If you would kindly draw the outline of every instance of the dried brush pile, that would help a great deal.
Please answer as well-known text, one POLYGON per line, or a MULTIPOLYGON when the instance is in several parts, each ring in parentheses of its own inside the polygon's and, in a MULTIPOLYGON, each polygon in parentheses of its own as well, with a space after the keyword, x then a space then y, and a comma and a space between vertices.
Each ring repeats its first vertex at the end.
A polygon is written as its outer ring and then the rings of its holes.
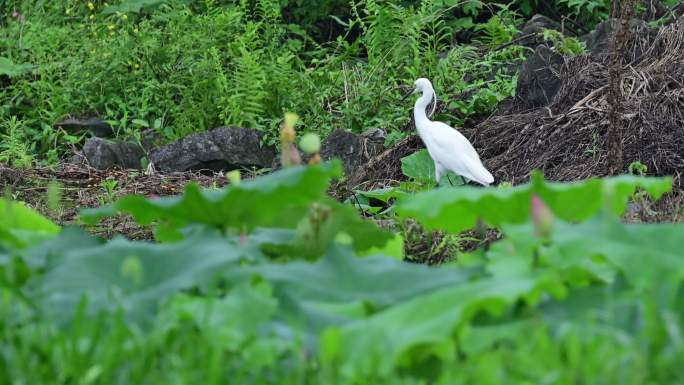
MULTIPOLYGON (((498 181, 524 182, 532 169, 542 169, 549 180, 569 181, 610 174, 606 146, 606 134, 609 126, 608 77, 610 58, 607 54, 566 58, 558 75, 563 85, 549 107, 518 113, 493 116, 465 134, 475 142, 485 164, 495 175, 498 181)), ((634 31, 625 54, 620 86, 622 97, 619 115, 623 132, 622 143, 624 158, 623 173, 636 160, 648 166, 648 173, 654 175, 674 175, 677 189, 684 188, 680 174, 684 169, 684 16, 677 21, 654 32, 643 25, 634 31)))

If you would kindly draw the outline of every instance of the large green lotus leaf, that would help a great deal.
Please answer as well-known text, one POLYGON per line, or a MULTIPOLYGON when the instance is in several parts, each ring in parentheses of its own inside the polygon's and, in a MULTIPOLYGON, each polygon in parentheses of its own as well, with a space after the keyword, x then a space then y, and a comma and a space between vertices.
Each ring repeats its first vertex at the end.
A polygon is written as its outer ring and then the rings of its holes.
POLYGON ((92 248, 103 245, 105 241, 88 233, 83 228, 72 226, 67 226, 62 229, 59 235, 15 253, 24 260, 26 264, 32 268, 40 269, 59 264, 64 256, 72 253, 79 249, 83 249, 92 248))
MULTIPOLYGON (((537 235, 532 224, 528 223, 521 225, 509 225, 501 226, 506 238, 491 245, 487 253, 487 261, 486 270, 493 275, 500 277, 512 274, 518 274, 531 271, 536 268, 552 268, 565 283, 572 285, 581 285, 598 282, 609 283, 615 278, 616 270, 614 266, 603 259, 592 258, 583 251, 567 252, 565 248, 573 245, 560 245, 537 235)), ((568 228, 568 223, 556 219, 553 229, 563 230, 568 228)), ((575 229, 571 225, 569 229, 575 229)))
MULTIPOLYGON (((384 308, 434 290, 463 283, 471 277, 471 271, 454 266, 432 267, 404 262, 385 256, 356 257, 348 246, 333 245, 329 249, 324 258, 314 263, 300 261, 284 264, 266 264, 248 267, 236 274, 244 278, 256 274, 272 284, 277 293, 290 297, 293 307, 305 307, 317 313, 315 318, 328 313, 330 321, 341 322, 349 316, 349 311, 357 315, 374 313, 384 308)), ((321 320, 312 320, 316 327, 325 326, 321 320)))
POLYGON ((642 177, 630 175, 623 175, 599 179, 595 178, 573 183, 564 183, 544 181, 541 173, 535 172, 533 175, 532 188, 552 210, 554 214, 567 221, 581 221, 593 218, 600 209, 605 209, 617 215, 623 214, 629 198, 634 196, 639 188, 643 189, 653 198, 657 200, 665 193, 671 190, 673 180, 669 177, 642 177))
POLYGON ((479 216, 494 225, 504 223, 520 223, 526 220, 529 214, 531 192, 528 185, 504 189, 485 189, 471 186, 449 187, 441 187, 398 199, 396 211, 401 218, 413 218, 417 220, 428 229, 440 229, 454 232, 458 232, 474 227, 479 216))
POLYGON ((294 258, 315 259, 323 255, 331 244, 342 237, 352 244, 354 250, 358 252, 381 247, 393 238, 393 234, 387 230, 382 230, 373 222, 362 218, 352 206, 340 203, 330 198, 325 197, 310 206, 308 215, 300 221, 296 229, 289 232, 283 229, 256 229, 260 233, 252 240, 262 242, 266 251, 276 255, 286 255, 294 258), (271 232, 268 237, 265 231, 271 232))
POLYGON ((158 302, 180 290, 207 284, 216 275, 239 264, 242 253, 222 237, 205 236, 193 237, 179 242, 164 244, 155 244, 144 242, 133 242, 118 238, 101 245, 64 251, 57 264, 48 269, 44 275, 35 279, 31 286, 47 315, 61 321, 68 321, 73 315, 84 294, 89 302, 88 310, 92 313, 102 310, 114 310, 120 307, 131 319, 144 321, 154 314, 158 302))
POLYGON ((22 203, 0 198, 0 245, 10 248, 18 249, 32 245, 53 237, 60 232, 60 227, 35 211, 22 203))
POLYGON ((176 197, 165 197, 157 199, 148 199, 142 196, 134 195, 123 197, 114 204, 101 208, 84 210, 81 215, 82 219, 88 223, 94 223, 102 217, 114 215, 120 212, 131 214, 137 222, 146 225, 158 221, 172 227, 179 228, 192 223, 196 223, 220 227, 233 227, 242 230, 249 230, 259 226, 294 227, 306 213, 306 205, 322 197, 331 179, 341 174, 341 167, 338 161, 320 165, 291 167, 223 189, 203 190, 195 184, 188 185, 183 195, 176 197))
POLYGON ((345 246, 336 245, 330 247, 323 259, 314 263, 300 261, 284 264, 268 264, 249 267, 276 287, 286 290, 298 298, 332 302, 345 302, 359 300, 367 301, 377 308, 381 308, 439 288, 467 282, 471 276, 471 271, 454 266, 433 267, 405 262, 379 255, 360 258, 356 257, 350 248, 345 246))
POLYGON ((190 320, 209 338, 220 344, 236 348, 248 339, 256 336, 260 325, 271 320, 277 311, 278 305, 276 300, 272 296, 269 287, 263 283, 254 286, 249 283, 235 287, 225 296, 219 298, 210 296, 192 296, 182 293, 175 296, 164 306, 158 317, 157 327, 164 329, 172 328, 184 321, 190 320))
POLYGON ((414 218, 429 229, 440 229, 455 232, 459 232, 473 227, 479 218, 492 225, 496 226, 508 223, 521 224, 529 221, 532 194, 537 193, 557 217, 566 221, 580 221, 589 219, 605 208, 617 214, 623 213, 629 198, 636 192, 637 188, 642 188, 656 199, 671 188, 671 178, 650 178, 631 176, 621 176, 603 179, 590 179, 585 181, 570 183, 544 182, 541 174, 535 172, 530 183, 510 188, 484 188, 468 186, 458 187, 444 187, 401 198, 397 204, 397 213, 404 218, 414 218))
POLYGON ((556 224, 552 237, 552 242, 555 246, 555 260, 559 262, 564 259, 573 259, 582 258, 607 261, 624 273, 629 283, 638 289, 652 290, 659 284, 675 285, 684 278, 684 248, 681 243, 684 236, 684 224, 678 223, 646 224, 623 224, 614 219, 598 217, 596 219, 575 225, 560 223, 556 224))
POLYGON ((455 330, 469 321, 472 316, 481 311, 499 314, 520 298, 538 289, 538 281, 532 276, 526 277, 522 276, 516 278, 510 277, 500 280, 482 280, 445 288, 410 299, 371 316, 342 326, 328 328, 322 336, 321 346, 324 362, 336 362, 341 365, 343 373, 354 378, 362 378, 370 374, 387 375, 399 366, 412 371, 420 371, 422 365, 436 357, 440 362, 447 362, 454 359, 455 349, 455 330))
MULTIPOLYGON (((387 374, 400 367, 418 374, 424 364, 436 357, 438 362, 445 363, 452 359, 455 351, 454 331, 470 322, 472 316, 484 309, 501 310, 521 299, 531 304, 549 302, 544 293, 553 294, 557 299, 566 298, 577 299, 571 293, 579 287, 602 287, 606 290, 621 290, 615 271, 622 272, 633 291, 653 294, 651 302, 675 312, 681 311, 681 300, 677 300, 678 289, 684 279, 684 252, 681 246, 681 236, 684 232, 684 224, 643 225, 624 225, 613 216, 606 213, 580 225, 556 221, 550 239, 536 238, 530 225, 516 227, 518 231, 507 235, 515 238, 524 237, 528 240, 505 241, 497 242, 487 254, 489 276, 447 287, 400 302, 386 308, 329 328, 322 337, 322 350, 325 361, 341 364, 347 374, 362 377, 371 373, 387 374)), ((638 306, 632 302, 616 308, 612 311, 627 310, 633 317, 638 306)), ((623 323, 630 320, 623 314, 615 322, 623 323)), ((587 308, 602 302, 585 303, 587 308)), ((612 297, 615 302, 629 297, 612 297)), ((614 330, 611 335, 622 332, 609 324, 614 330)), ((601 310, 597 309, 593 314, 601 315, 601 310)))

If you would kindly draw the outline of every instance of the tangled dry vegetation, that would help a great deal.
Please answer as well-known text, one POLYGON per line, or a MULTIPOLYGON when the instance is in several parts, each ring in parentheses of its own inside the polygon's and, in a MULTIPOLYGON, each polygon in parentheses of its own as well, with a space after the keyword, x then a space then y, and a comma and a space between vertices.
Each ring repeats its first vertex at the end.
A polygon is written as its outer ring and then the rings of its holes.
MULTIPOLYGON (((550 180, 570 181, 609 174, 606 146, 606 134, 609 126, 608 79, 609 54, 566 58, 558 75, 561 80, 561 89, 550 106, 533 110, 504 115, 496 115, 478 125, 469 135, 477 142, 485 164, 494 172, 497 179, 519 183, 527 179, 531 170, 540 168, 550 180)), ((680 173, 684 166, 684 17, 656 32, 641 26, 634 32, 626 53, 620 84, 622 96, 619 118, 622 126, 623 170, 626 171, 632 162, 638 161, 647 166, 649 175, 674 175, 675 188, 683 189, 680 173)))

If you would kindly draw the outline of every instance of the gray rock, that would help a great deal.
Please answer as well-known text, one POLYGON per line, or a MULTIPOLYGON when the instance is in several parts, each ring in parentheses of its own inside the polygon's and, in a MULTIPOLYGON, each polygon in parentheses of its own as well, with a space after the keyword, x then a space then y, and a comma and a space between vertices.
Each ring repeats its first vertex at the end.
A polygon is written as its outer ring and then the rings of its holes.
POLYGON ((544 43, 542 33, 544 29, 560 30, 560 24, 557 22, 543 15, 536 14, 526 22, 521 29, 520 33, 513 38, 521 38, 518 44, 524 46, 534 49, 540 44, 544 43), (528 36, 529 37, 522 38, 524 36, 528 36))
POLYGON ((609 50, 609 41, 615 30, 619 25, 620 21, 616 19, 609 19, 598 24, 593 31, 580 37, 580 40, 586 43, 587 51, 593 54, 598 54, 607 53, 609 50))
POLYGON ((63 129, 68 132, 90 131, 94 135, 97 137, 111 137, 114 132, 112 127, 107 122, 95 117, 81 119, 75 118, 68 118, 54 124, 54 127, 63 129))
POLYGON ((336 129, 325 139, 322 145, 321 156, 324 159, 338 158, 342 161, 346 175, 351 175, 358 169, 363 166, 374 156, 382 152, 384 148, 383 144, 384 138, 378 141, 378 130, 367 131, 368 136, 355 134, 342 129, 336 129))
POLYGON ((94 137, 87 140, 83 148, 82 155, 76 155, 73 160, 79 162, 78 156, 85 157, 86 163, 97 169, 108 169, 116 166, 125 169, 141 169, 141 159, 146 156, 143 149, 138 143, 101 139, 103 138, 94 137))
POLYGON ((143 148, 148 152, 160 147, 167 141, 163 135, 159 133, 153 128, 148 128, 140 131, 140 141, 143 148))
POLYGON ((387 134, 386 134, 385 130, 384 130, 380 128, 370 128, 363 133, 363 136, 369 139, 370 140, 375 141, 380 143, 384 143, 387 134))
POLYGON ((531 56, 528 57, 521 67, 516 89, 515 103, 524 109, 529 109, 546 106, 551 102, 561 86, 560 78, 556 75, 558 69, 563 63, 563 56, 544 45, 540 45, 531 56))
POLYGON ((262 134, 258 131, 252 129, 229 127, 220 127, 209 131, 190 135, 177 141, 151 151, 149 159, 157 170, 164 172, 196 170, 205 169, 216 171, 228 171, 243 167, 249 167, 253 166, 262 168, 271 167, 276 154, 274 148, 261 145, 262 134))
MULTIPOLYGON (((610 41, 615 32, 620 25, 620 20, 616 19, 609 19, 598 24, 594 30, 588 34, 581 36, 580 40, 586 43, 587 49, 592 55, 608 54, 610 49, 610 41)), ((648 23, 642 20, 633 19, 630 23, 630 29, 639 33, 657 34, 657 31, 650 29, 648 23)), ((638 51, 636 55, 641 55, 638 51)))

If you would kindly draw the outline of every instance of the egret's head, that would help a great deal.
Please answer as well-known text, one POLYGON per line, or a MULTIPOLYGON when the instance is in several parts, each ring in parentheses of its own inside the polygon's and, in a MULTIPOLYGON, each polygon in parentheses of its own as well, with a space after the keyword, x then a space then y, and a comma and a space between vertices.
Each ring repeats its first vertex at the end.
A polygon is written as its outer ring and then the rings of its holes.
POLYGON ((431 83, 428 79, 424 78, 419 78, 414 82, 415 88, 413 93, 424 92, 427 90, 432 90, 432 87, 433 88, 431 83))
POLYGON ((405 100, 408 96, 413 95, 419 93, 424 93, 429 90, 432 91, 433 89, 431 82, 428 79, 424 78, 418 78, 414 83, 414 89, 403 97, 405 100))

